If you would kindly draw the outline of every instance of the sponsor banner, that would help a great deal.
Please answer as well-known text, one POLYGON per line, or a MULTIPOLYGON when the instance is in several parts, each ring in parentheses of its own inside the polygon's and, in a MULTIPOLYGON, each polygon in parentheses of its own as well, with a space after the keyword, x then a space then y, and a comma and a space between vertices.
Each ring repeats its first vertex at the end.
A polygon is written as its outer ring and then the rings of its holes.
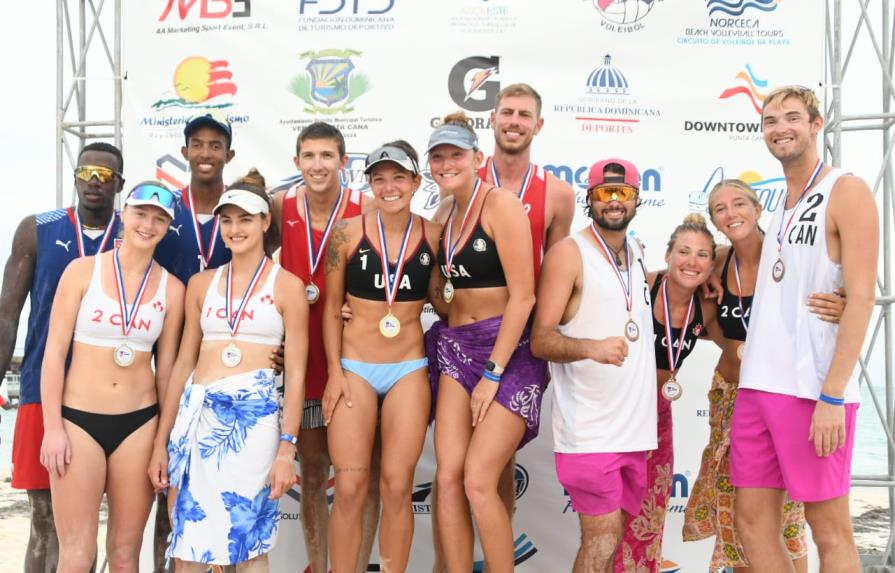
MULTIPOLYGON (((452 2, 413 2, 409 0, 303 0, 263 3, 256 0, 151 0, 129 3, 125 23, 124 142, 128 180, 158 179, 173 188, 188 184, 191 172, 181 152, 184 124, 193 113, 225 113, 232 123, 234 158, 224 170, 227 183, 258 167, 271 187, 287 187, 300 180, 293 163, 298 132, 311 121, 328 121, 342 129, 349 156, 342 183, 369 192, 363 169, 366 153, 387 141, 405 138, 420 152, 423 182, 412 202, 414 212, 430 217, 440 205, 439 190, 427 169, 425 150, 429 135, 447 113, 464 110, 486 156, 495 148, 491 117, 498 90, 517 81, 532 84, 542 95, 544 126, 533 140, 532 159, 548 172, 570 184, 576 192, 575 231, 587 224, 584 208, 589 166, 598 159, 615 156, 632 160, 642 171, 641 205, 629 233, 645 245, 648 269, 663 269, 665 245, 673 228, 691 211, 706 212, 710 189, 724 178, 741 178, 754 186, 762 203, 765 229, 787 187, 779 167, 762 143, 760 110, 766 95, 780 83, 817 86, 823 75, 824 12, 777 0, 710 0, 680 3, 666 0, 579 0, 555 4, 501 0, 456 0, 452 2)), ((552 392, 548 387, 541 415, 541 434, 516 457, 517 510, 513 521, 517 572, 571 571, 579 539, 578 519, 555 475, 552 448, 552 392)), ((708 437, 708 391, 718 351, 707 341, 699 342, 678 377, 685 393, 674 405, 675 465, 661 572, 705 572, 714 541, 681 542, 682 515, 698 474, 701 454, 708 437)), ((433 559, 431 517, 435 458, 430 434, 415 474, 411 498, 416 524, 409 571, 430 571, 433 559)), ((271 555, 272 571, 308 571, 298 503, 304 492, 300 483, 282 500, 279 542, 271 555)), ((483 570, 482 553, 476 546, 474 572, 483 570)), ((375 547, 368 571, 381 570, 375 547)), ((331 503, 335 488, 331 479, 323 493, 331 503)), ((434 322, 434 313, 424 313, 424 325, 434 322)))

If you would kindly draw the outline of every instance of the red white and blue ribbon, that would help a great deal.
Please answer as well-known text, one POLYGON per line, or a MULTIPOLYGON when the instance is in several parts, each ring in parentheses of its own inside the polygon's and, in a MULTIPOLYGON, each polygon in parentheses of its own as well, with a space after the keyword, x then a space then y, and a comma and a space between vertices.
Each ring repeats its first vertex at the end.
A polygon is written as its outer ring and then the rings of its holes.
MULTIPOLYGON (((784 227, 783 216, 781 216, 780 227, 777 234, 778 250, 778 254, 783 250, 784 238, 797 212, 797 208, 804 198, 809 190, 814 184, 820 173, 823 168, 824 164, 819 158, 815 164, 813 172, 800 194, 789 218, 784 227)), ((788 196, 788 192, 780 199, 785 212, 785 206, 788 196)))
POLYGON ((481 180, 477 178, 474 184, 473 191, 468 204, 458 232, 456 241, 453 240, 453 224, 456 212, 456 198, 446 225, 447 231, 444 235, 445 263, 447 276, 450 277, 452 268, 452 262, 464 232, 467 223, 481 186, 481 180))
MULTIPOLYGON (((532 177, 534 172, 533 165, 530 163, 521 183, 520 189, 517 194, 520 201, 523 201, 526 193, 531 183, 532 177)), ((501 187, 501 185, 495 163, 492 158, 489 158, 490 169, 493 183, 496 187, 501 187)))
POLYGON ((315 248, 313 243, 313 239, 310 208, 306 190, 303 197, 305 209, 305 221, 310 276, 313 277, 315 273, 327 244, 329 235, 331 231, 342 203, 345 191, 345 187, 341 187, 338 198, 329 216, 319 245, 315 248))
POLYGON ((743 303, 742 292, 738 260, 735 253, 733 257, 734 263, 735 277, 737 288, 738 305, 741 313, 740 318, 745 332, 748 332, 748 322, 746 319, 746 310, 743 303))
POLYGON ((135 296, 133 303, 129 308, 127 302, 123 274, 121 268, 119 257, 119 249, 115 249, 113 255, 113 265, 114 267, 119 306, 122 318, 121 327, 123 336, 127 337, 136 321, 137 314, 155 261, 151 260, 145 272, 139 288, 135 296))
POLYGON ((208 268, 216 246, 219 233, 219 216, 214 214, 214 224, 212 230, 210 242, 207 249, 202 238, 201 228, 195 208, 191 188, 188 186, 186 190, 187 194, 188 203, 187 207, 190 212, 198 248, 200 261, 200 270, 208 268))
POLYGON ((232 287, 232 261, 228 266, 226 279, 225 306, 228 327, 231 335, 235 337, 237 333, 244 314, 244 311, 265 268, 269 259, 265 256, 261 260, 247 288, 236 312, 233 312, 232 287))
POLYGON ((668 277, 663 277, 662 288, 663 304, 665 315, 665 320, 664 327, 666 339, 666 349, 668 357, 669 370, 673 376, 677 368, 684 345, 685 336, 686 330, 690 322, 694 303, 694 297, 690 296, 690 301, 685 319, 680 330, 681 334, 676 354, 673 350, 674 345, 671 310, 668 295, 668 277))
MULTIPOLYGON (((76 208, 70 208, 76 227, 76 240, 79 257, 87 256, 85 249, 83 235, 83 228, 76 208)), ((102 238, 96 251, 93 255, 95 255, 103 252, 111 236, 111 232, 117 218, 117 212, 113 212, 105 228, 102 238)))
POLYGON ((632 278, 631 277, 630 252, 628 242, 626 236, 624 245, 625 253, 626 276, 622 274, 615 257, 600 233, 596 229, 595 224, 591 223, 590 228, 599 245, 612 266, 615 273, 625 295, 626 308, 630 316, 633 305, 633 295, 631 287, 632 278))
POLYGON ((394 275, 391 275, 387 243, 384 226, 381 219, 381 212, 377 212, 377 219, 382 268, 384 279, 384 285, 386 293, 386 300, 389 310, 393 305, 397 295, 405 264, 405 257, 407 249, 412 232, 414 216, 410 214, 406 229, 403 238, 398 256, 394 275))

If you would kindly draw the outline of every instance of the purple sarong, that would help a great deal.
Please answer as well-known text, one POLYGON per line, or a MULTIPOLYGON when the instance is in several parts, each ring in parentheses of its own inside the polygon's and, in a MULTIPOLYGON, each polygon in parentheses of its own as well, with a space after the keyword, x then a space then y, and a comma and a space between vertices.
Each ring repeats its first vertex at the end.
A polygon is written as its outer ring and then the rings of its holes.
MULTIPOLYGON (((490 357, 502 320, 501 315, 466 325, 452 328, 443 321, 435 322, 426 334, 426 349, 429 362, 429 373, 433 402, 431 411, 434 415, 440 374, 444 374, 458 381, 470 394, 481 379, 485 363, 490 357)), ((541 400, 546 383, 547 363, 533 356, 530 350, 530 327, 526 326, 501 378, 495 400, 511 412, 522 417, 526 425, 526 431, 517 449, 521 448, 538 435, 541 400)))

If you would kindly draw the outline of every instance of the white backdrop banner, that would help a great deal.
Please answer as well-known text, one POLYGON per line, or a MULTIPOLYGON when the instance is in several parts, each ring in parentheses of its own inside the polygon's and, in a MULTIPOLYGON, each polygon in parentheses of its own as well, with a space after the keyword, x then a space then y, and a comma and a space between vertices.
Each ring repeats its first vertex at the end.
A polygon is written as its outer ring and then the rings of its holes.
MULTIPOLYGON (((528 82, 543 95, 545 126, 533 143, 533 160, 574 186, 582 206, 589 164, 612 155, 632 160, 643 173, 642 204, 631 233, 644 242, 651 269, 662 269, 666 238, 689 210, 705 211, 708 189, 723 177, 740 177, 757 188, 768 216, 786 188, 778 165, 761 142, 760 108, 764 93, 780 84, 820 85, 824 67, 824 12, 821 6, 775 0, 568 0, 557 2, 498 0, 266 0, 153 0, 126 3, 124 137, 129 181, 154 178, 179 188, 190 179, 182 153, 184 119, 204 109, 226 112, 234 126, 235 157, 225 171, 226 182, 257 166, 270 183, 294 176, 295 139, 302 126, 319 119, 333 123, 344 132, 351 162, 343 177, 352 187, 366 188, 361 167, 367 151, 386 141, 402 137, 421 149, 442 115, 461 108, 471 117, 486 152, 493 146, 489 118, 496 92, 509 83, 528 82)), ((548 392, 542 412, 541 436, 517 456, 516 570, 535 572, 570 570, 578 543, 578 520, 554 474, 550 423, 552 395, 548 392)), ((674 491, 666 527, 663 572, 705 572, 713 542, 681 543, 683 513, 708 435, 708 391, 717 350, 702 342, 681 372, 685 396, 674 405, 675 447, 674 491)), ((416 526, 410 571, 431 570, 432 556, 430 509, 434 462, 430 439, 417 469, 413 497, 416 526)), ((304 571, 307 565, 298 515, 299 485, 284 499, 279 543, 271 555, 274 571, 304 571)), ((414 211, 430 215, 438 205, 437 187, 428 176, 414 199, 414 211)), ((375 552, 368 571, 379 571, 375 552)), ((576 228, 585 222, 579 210, 576 228)))

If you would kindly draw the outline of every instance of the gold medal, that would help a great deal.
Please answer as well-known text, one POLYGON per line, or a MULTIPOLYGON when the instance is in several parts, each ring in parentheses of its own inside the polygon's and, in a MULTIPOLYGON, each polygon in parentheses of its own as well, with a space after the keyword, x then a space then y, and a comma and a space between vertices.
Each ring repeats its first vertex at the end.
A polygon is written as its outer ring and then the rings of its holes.
POLYGON ((630 317, 625 326, 625 336, 629 341, 634 342, 638 340, 640 335, 639 328, 637 324, 630 317))
POLYGON ((379 323, 379 330, 382 335, 387 338, 394 338, 400 333, 401 325, 400 320, 389 311, 387 315, 382 318, 379 323))
POLYGON ((320 290, 316 285, 312 283, 308 283, 305 287, 305 292, 307 300, 309 304, 314 304, 319 300, 320 296, 320 290))
POLYGON ((449 279, 448 279, 444 286, 443 291, 443 297, 446 303, 451 303, 454 297, 455 291, 454 287, 449 279))
POLYGON ((231 342, 221 351, 221 361, 225 367, 232 368, 240 364, 242 357, 242 353, 239 347, 231 342))
POLYGON ((661 392, 664 398, 670 401, 674 401, 680 398, 682 394, 682 387, 676 380, 674 376, 672 376, 662 385, 661 392))
POLYGON ((131 346, 126 343, 122 343, 115 348, 114 353, 114 360, 117 365, 121 367, 128 367, 134 363, 136 355, 135 351, 131 346))

